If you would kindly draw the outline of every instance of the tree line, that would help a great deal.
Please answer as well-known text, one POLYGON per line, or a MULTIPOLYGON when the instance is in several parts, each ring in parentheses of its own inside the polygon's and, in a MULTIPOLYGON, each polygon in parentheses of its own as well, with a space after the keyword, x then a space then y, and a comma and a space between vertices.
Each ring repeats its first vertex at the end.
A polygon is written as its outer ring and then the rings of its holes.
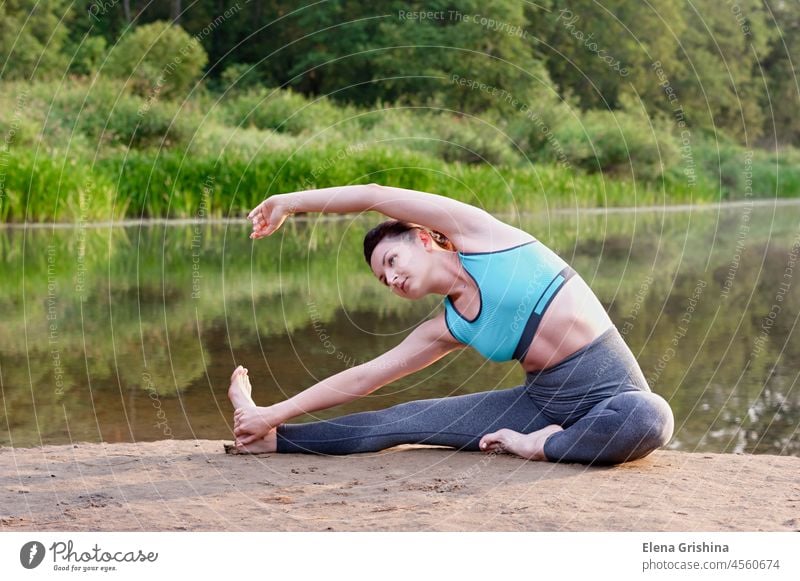
POLYGON ((507 110, 512 102, 534 104, 545 120, 574 111, 644 109, 650 118, 727 136, 746 146, 799 145, 797 64, 800 60, 800 6, 796 0, 663 0, 655 4, 616 0, 526 1, 498 0, 487 4, 476 0, 413 2, 384 0, 362 3, 333 0, 302 5, 281 0, 210 0, 155 2, 140 0, 8 0, 0 6, 0 80, 59 78, 65 74, 135 76, 151 88, 173 62, 165 91, 186 92, 199 80, 216 90, 242 89, 256 85, 289 87, 308 96, 327 95, 335 101, 361 106, 389 103, 447 109, 470 115, 507 110), (175 65, 183 40, 168 42, 164 27, 179 28, 196 43, 175 65), (456 80, 470 79, 469 91, 456 80))

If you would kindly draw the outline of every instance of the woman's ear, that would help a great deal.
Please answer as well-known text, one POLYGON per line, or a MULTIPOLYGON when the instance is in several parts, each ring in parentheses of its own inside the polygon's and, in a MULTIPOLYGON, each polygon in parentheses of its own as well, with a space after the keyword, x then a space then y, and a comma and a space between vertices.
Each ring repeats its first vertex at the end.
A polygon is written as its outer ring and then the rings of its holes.
POLYGON ((418 229, 418 235, 423 246, 426 250, 430 250, 432 248, 433 242, 431 235, 426 231, 422 229, 418 229))

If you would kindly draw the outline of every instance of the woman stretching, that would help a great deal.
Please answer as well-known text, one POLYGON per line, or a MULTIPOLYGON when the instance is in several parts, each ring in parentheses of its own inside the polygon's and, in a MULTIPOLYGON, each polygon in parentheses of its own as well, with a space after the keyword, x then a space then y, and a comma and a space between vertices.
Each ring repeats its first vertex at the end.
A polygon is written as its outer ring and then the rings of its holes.
POLYGON ((674 422, 668 402, 651 391, 636 360, 603 307, 584 280, 552 250, 527 233, 498 220, 481 209, 442 196, 405 189, 370 184, 312 190, 271 196, 249 213, 255 240, 273 234, 293 212, 349 213, 376 210, 391 218, 365 234, 364 255, 375 277, 400 297, 415 300, 432 293, 444 296, 444 311, 418 325, 400 344, 372 361, 344 370, 275 405, 258 408, 250 397, 251 388, 245 367, 234 370, 228 395, 235 409, 234 422, 235 445, 226 449, 234 453, 294 452, 336 454, 371 452, 402 444, 424 444, 448 446, 463 450, 512 453, 530 460, 614 464, 641 458, 670 441, 674 422), (324 421, 289 424, 291 418, 351 401, 435 362, 452 351, 469 346, 493 361, 518 360, 527 374, 524 384, 513 388, 408 402, 381 410, 356 413, 324 421))

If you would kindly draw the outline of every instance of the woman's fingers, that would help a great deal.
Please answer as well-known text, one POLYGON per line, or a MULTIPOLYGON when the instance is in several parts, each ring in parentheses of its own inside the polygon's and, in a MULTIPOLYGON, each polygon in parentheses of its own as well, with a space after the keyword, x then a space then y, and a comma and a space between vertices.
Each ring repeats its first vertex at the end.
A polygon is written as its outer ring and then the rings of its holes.
POLYGON ((262 209, 264 205, 266 202, 266 200, 258 204, 253 210, 252 209, 248 215, 248 219, 252 219, 257 216, 258 216, 262 213, 262 209))
POLYGON ((273 202, 271 198, 264 202, 247 216, 253 221, 253 231, 250 235, 250 239, 257 239, 272 235, 276 231, 280 228, 283 223, 293 211, 278 202, 273 202))
POLYGON ((256 206, 248 215, 248 219, 259 218, 263 220, 267 217, 265 215, 269 213, 265 211, 273 202, 268 198, 256 206))
POLYGON ((254 228, 254 231, 252 232, 250 237, 254 239, 259 239, 271 235, 274 229, 267 226, 263 226, 258 228, 254 228))
POLYGON ((237 441, 242 445, 246 445, 260 438, 259 437, 259 436, 250 435, 242 438, 237 438, 237 441))
POLYGON ((268 224, 262 216, 258 215, 253 221, 253 231, 250 236, 250 238, 254 239, 263 237, 269 235, 271 232, 268 224))

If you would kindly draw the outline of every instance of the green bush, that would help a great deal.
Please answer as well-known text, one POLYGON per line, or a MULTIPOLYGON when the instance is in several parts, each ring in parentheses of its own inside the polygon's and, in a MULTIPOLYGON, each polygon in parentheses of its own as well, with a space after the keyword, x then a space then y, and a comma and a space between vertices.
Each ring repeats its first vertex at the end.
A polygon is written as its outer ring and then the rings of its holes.
POLYGON ((665 129, 658 126, 651 127, 647 120, 623 111, 587 111, 580 120, 572 120, 557 128, 554 132, 564 151, 566 158, 574 165, 587 171, 651 181, 657 179, 665 169, 677 163, 680 156, 676 141, 665 129))
POLYGON ((520 160, 520 155, 509 137, 505 132, 505 124, 485 112, 479 117, 460 116, 448 113, 422 115, 423 123, 418 124, 429 136, 433 145, 431 153, 447 162, 458 162, 471 164, 516 165, 520 160))
POLYGON ((71 59, 69 66, 70 73, 89 76, 99 69, 105 57, 107 50, 107 43, 104 37, 100 36, 88 36, 79 42, 75 42, 65 48, 65 53, 69 55, 71 59))
POLYGON ((97 79, 92 85, 81 84, 64 86, 52 98, 52 124, 61 124, 71 132, 84 134, 95 141, 95 146, 102 144, 115 144, 139 148, 159 146, 164 142, 165 146, 186 144, 191 137, 198 122, 196 109, 189 104, 182 106, 176 101, 150 100, 127 92, 122 82, 111 79, 97 79))
MULTIPOLYGON (((505 122, 487 113, 474 117, 453 114, 448 111, 432 111, 422 108, 401 108, 380 109, 363 116, 356 122, 362 129, 361 141, 380 143, 385 147, 400 148, 437 157, 446 162, 455 162, 471 164, 484 163, 495 165, 517 165, 522 157, 506 131, 505 122)), ((347 125, 342 131, 342 139, 352 142, 355 138, 347 125)))
POLYGON ((723 199, 730 200, 738 200, 749 198, 796 197, 800 192, 800 151, 793 148, 784 148, 776 152, 765 151, 760 149, 749 149, 727 139, 718 137, 714 142, 707 138, 699 143, 695 149, 699 152, 703 173, 720 185, 723 199))
POLYGON ((509 136, 529 160, 551 163, 564 163, 563 152, 554 132, 555 128, 562 126, 572 119, 576 114, 575 110, 563 103, 542 102, 525 108, 507 109, 503 115, 507 132, 509 136))
POLYGON ((162 98, 167 99, 186 94, 194 82, 199 78, 208 59, 206 52, 196 38, 192 37, 179 26, 163 21, 156 21, 135 28, 124 36, 112 49, 103 72, 109 75, 124 79, 135 93, 150 98, 162 98))
POLYGON ((243 91, 261 86, 262 79, 257 69, 254 65, 246 63, 233 63, 225 67, 220 76, 219 83, 219 88, 223 91, 243 91))
POLYGON ((66 0, 53 0, 46 2, 39 2, 35 0, 15 0, 10 2, 0 2, 0 77, 3 82, 14 79, 23 80, 57 78, 61 77, 67 69, 68 57, 62 50, 69 35, 69 12, 71 8, 66 0))
POLYGON ((17 146, 29 146, 33 144, 41 130, 41 121, 36 118, 39 112, 31 102, 30 92, 20 83, 9 83, 5 85, 7 89, 0 92, 0 150, 17 146))
POLYGON ((225 97, 221 105, 225 122, 235 126, 248 126, 297 135, 305 133, 317 133, 346 119, 354 114, 354 110, 346 107, 337 107, 324 98, 314 102, 289 89, 279 90, 260 88, 233 94, 229 97, 225 97))

